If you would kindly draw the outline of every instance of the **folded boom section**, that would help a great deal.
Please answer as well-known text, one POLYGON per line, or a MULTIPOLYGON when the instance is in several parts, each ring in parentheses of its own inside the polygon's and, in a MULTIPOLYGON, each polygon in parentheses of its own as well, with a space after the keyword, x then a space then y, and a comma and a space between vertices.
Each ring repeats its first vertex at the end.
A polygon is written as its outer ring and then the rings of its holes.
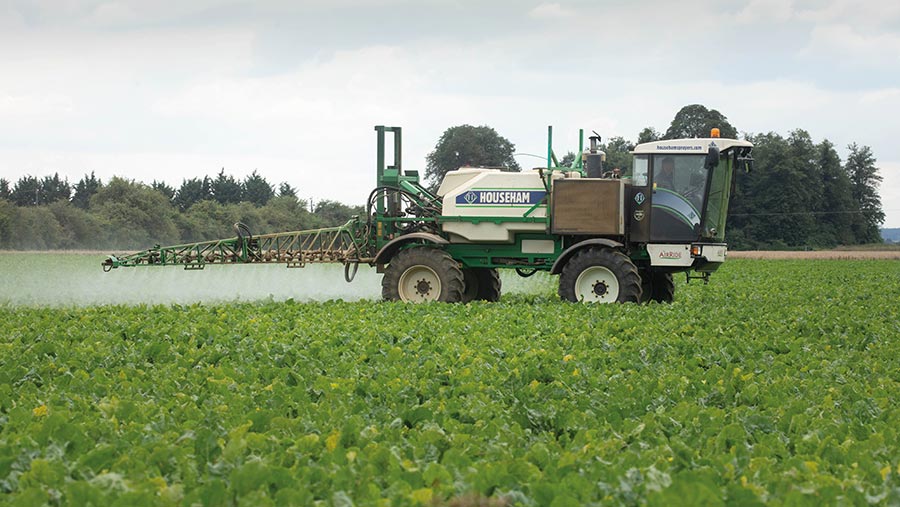
POLYGON ((111 255, 102 263, 104 270, 122 267, 180 265, 188 269, 201 269, 208 264, 269 263, 283 263, 290 267, 301 267, 307 263, 353 263, 369 261, 367 249, 367 234, 355 219, 342 226, 336 227, 253 236, 244 224, 235 224, 236 236, 231 238, 163 247, 158 246, 141 252, 119 256, 111 255))

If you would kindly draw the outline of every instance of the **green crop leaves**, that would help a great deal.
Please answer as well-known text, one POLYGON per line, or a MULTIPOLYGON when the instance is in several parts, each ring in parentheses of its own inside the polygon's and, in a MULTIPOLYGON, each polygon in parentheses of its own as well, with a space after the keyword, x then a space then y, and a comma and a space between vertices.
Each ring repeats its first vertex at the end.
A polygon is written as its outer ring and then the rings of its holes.
POLYGON ((405 305, 376 302, 281 303, 0 309, 0 501, 21 505, 437 505, 488 500, 494 505, 864 505, 900 503, 900 303, 900 264, 888 261, 729 261, 708 286, 679 284, 676 304, 588 306, 560 303, 552 294, 506 297, 499 303, 405 305))

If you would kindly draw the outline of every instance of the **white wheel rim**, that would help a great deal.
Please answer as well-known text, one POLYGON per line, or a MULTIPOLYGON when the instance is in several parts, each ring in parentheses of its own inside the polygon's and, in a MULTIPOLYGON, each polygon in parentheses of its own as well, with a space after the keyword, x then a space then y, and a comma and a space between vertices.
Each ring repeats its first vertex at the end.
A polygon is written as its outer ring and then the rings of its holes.
POLYGON ((576 279, 575 288, 575 294, 577 299, 585 303, 611 303, 617 301, 619 294, 619 283, 616 277, 608 268, 601 266, 591 266, 582 271, 576 279))
POLYGON ((398 291, 401 301, 418 303, 430 301, 436 301, 440 296, 442 287, 440 279, 435 271, 428 266, 418 265, 409 268, 400 276, 398 291))

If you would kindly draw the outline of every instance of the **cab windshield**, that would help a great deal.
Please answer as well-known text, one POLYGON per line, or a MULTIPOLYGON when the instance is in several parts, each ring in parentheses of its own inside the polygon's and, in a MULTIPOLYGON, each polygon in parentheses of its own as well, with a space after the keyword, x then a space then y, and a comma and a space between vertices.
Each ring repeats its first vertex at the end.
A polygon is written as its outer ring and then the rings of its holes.
POLYGON ((694 239, 700 235, 700 224, 703 213, 708 171, 704 166, 706 155, 663 155, 653 157, 653 202, 654 214, 665 215, 680 224, 681 236, 685 239, 694 239))

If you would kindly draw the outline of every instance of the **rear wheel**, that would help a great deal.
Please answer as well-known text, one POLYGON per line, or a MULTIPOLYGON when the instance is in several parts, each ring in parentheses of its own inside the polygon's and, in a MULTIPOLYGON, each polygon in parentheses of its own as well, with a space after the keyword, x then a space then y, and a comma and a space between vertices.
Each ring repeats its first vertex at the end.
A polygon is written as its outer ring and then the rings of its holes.
POLYGON ((501 290, 501 283, 498 271, 496 269, 482 268, 466 268, 462 270, 465 283, 465 289, 462 299, 463 303, 475 300, 481 300, 493 302, 499 301, 501 290))
POLYGON ((620 252, 605 248, 589 248, 577 252, 567 263, 560 274, 559 293, 561 298, 569 301, 590 303, 639 302, 642 294, 641 279, 636 268, 630 259, 620 252))
POLYGON ((672 273, 650 271, 645 269, 640 271, 643 290, 641 301, 643 303, 654 301, 661 303, 673 303, 675 295, 675 288, 672 273))
POLYGON ((419 303, 431 301, 452 302, 461 302, 464 285, 463 274, 455 260, 446 251, 428 247, 417 247, 401 251, 391 259, 382 280, 382 295, 385 300, 419 303))

